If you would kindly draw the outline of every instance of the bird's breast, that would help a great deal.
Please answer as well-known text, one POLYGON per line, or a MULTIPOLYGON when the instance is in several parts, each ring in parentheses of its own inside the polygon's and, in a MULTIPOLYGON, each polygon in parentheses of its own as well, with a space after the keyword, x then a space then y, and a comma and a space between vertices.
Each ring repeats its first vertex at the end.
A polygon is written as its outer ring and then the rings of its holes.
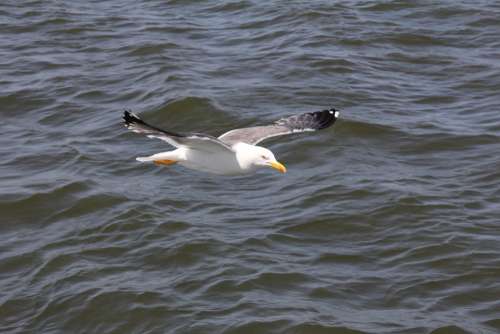
POLYGON ((249 169, 242 168, 235 154, 231 152, 214 154, 215 153, 193 150, 186 151, 186 160, 178 163, 184 166, 193 169, 206 172, 223 175, 234 175, 243 174, 253 171, 249 169))

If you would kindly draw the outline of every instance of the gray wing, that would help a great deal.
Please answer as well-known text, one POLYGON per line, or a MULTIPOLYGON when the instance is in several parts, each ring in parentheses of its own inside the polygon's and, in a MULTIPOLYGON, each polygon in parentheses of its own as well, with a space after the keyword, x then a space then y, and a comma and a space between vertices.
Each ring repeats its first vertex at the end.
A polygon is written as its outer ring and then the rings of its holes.
POLYGON ((321 111, 302 114, 280 119, 273 124, 272 125, 251 127, 247 128, 235 129, 225 133, 217 138, 227 144, 232 145, 239 142, 249 143, 247 144, 255 145, 266 139, 277 136, 310 131, 315 131, 326 128, 334 124, 340 113, 333 108, 321 111))
POLYGON ((175 147, 187 147, 194 149, 211 152, 216 152, 222 150, 228 150, 233 152, 230 146, 218 139, 209 135, 197 133, 182 134, 165 130, 149 125, 136 115, 125 109, 123 118, 125 127, 134 132, 143 134, 150 138, 157 138, 166 142, 175 147))

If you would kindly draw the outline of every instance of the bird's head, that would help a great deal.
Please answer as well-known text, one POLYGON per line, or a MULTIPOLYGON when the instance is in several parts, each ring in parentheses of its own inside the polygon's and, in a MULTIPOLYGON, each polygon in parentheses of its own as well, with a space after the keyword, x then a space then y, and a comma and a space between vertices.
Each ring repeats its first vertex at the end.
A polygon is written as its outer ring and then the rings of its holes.
POLYGON ((286 168, 284 165, 277 161, 274 155, 270 150, 263 147, 251 145, 243 144, 245 146, 240 146, 242 152, 242 156, 244 163, 252 166, 253 167, 270 167, 276 169, 282 173, 286 173, 286 168))

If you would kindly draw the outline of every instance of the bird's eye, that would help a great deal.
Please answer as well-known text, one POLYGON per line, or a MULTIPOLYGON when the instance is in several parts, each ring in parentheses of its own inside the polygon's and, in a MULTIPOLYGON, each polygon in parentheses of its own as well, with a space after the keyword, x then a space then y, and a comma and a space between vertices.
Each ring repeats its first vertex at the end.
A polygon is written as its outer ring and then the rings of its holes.
POLYGON ((265 160, 269 160, 268 159, 265 155, 262 155, 261 158, 265 160))

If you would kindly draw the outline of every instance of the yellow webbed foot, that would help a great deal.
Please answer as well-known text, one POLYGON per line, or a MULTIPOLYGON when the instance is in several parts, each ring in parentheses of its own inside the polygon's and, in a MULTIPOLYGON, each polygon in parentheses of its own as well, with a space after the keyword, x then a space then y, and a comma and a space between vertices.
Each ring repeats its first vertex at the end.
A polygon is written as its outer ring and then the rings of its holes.
POLYGON ((158 165, 169 165, 174 164, 178 161, 172 160, 154 160, 154 163, 158 165))

